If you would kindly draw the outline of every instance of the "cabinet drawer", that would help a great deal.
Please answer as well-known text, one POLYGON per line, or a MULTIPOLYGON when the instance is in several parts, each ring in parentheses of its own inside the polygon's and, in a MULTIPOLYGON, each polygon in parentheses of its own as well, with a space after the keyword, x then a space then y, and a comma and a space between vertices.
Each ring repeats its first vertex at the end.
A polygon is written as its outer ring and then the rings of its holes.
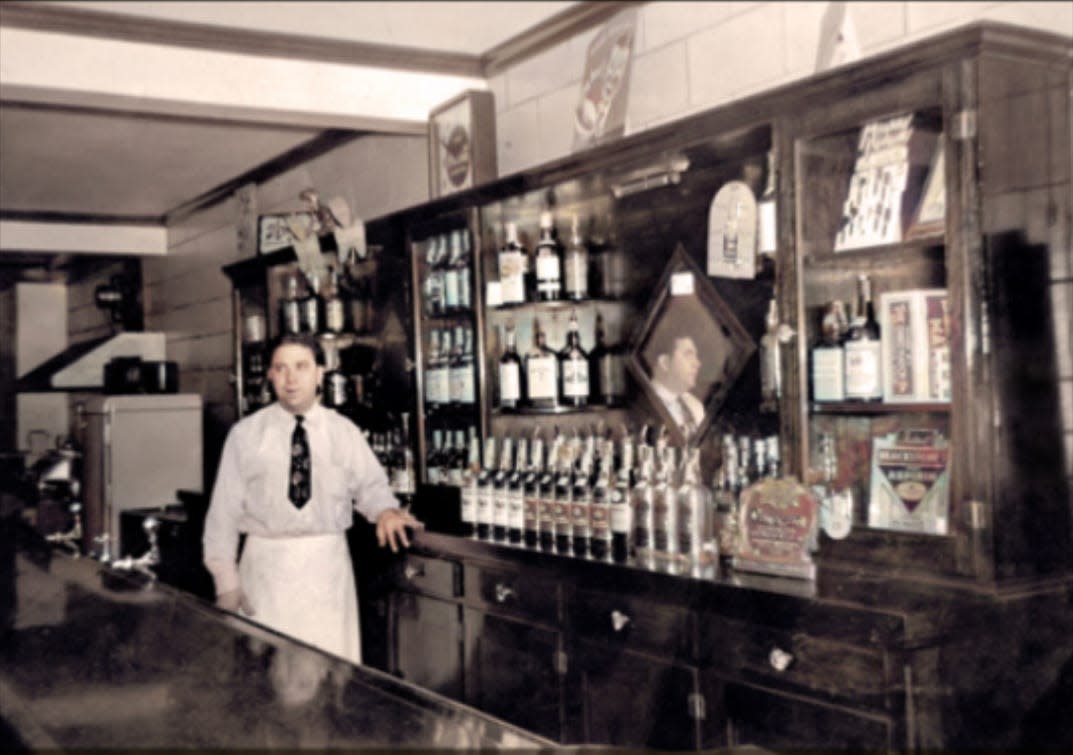
POLYGON ((733 677, 804 688, 822 693, 832 698, 848 699, 857 704, 882 707, 886 693, 890 690, 885 653, 880 649, 865 648, 803 633, 710 616, 702 616, 700 631, 701 663, 733 677))
POLYGON ((496 613, 557 627, 559 621, 559 602, 560 590, 559 583, 555 580, 523 573, 474 565, 466 563, 464 571, 465 577, 465 593, 471 600, 496 613))
POLYGON ((460 565, 456 562, 407 553, 404 557, 396 573, 397 587, 403 590, 415 591, 440 597, 453 598, 461 595, 460 565))
POLYGON ((692 661, 695 634, 693 616, 687 608, 655 603, 641 598, 578 590, 568 600, 568 621, 576 634, 586 639, 600 641, 611 646, 637 650, 669 659, 692 661))

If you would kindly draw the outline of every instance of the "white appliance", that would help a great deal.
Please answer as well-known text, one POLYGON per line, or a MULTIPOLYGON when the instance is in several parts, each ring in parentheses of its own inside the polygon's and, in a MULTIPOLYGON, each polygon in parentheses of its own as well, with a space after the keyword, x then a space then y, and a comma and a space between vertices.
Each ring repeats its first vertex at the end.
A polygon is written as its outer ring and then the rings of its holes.
POLYGON ((177 502, 177 490, 203 491, 203 469, 202 401, 198 394, 98 395, 86 402, 86 432, 84 440, 83 487, 85 547, 99 552, 95 537, 108 533, 111 557, 129 556, 121 543, 120 512, 129 509, 163 506, 177 502))

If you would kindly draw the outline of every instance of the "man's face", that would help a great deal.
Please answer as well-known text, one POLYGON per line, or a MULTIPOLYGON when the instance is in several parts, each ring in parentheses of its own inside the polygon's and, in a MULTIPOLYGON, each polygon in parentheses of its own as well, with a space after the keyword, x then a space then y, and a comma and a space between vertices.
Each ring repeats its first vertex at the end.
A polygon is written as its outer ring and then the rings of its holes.
POLYGON ((670 355, 661 355, 659 359, 660 365, 665 368, 662 378, 669 388, 677 393, 691 390, 695 387, 700 367, 700 363, 694 341, 691 337, 682 337, 675 340, 674 349, 670 355))
POLYGON ((304 346, 295 344, 284 344, 275 349, 268 373, 279 403, 292 414, 303 414, 309 410, 317 400, 317 389, 323 376, 323 368, 317 365, 312 350, 304 346))

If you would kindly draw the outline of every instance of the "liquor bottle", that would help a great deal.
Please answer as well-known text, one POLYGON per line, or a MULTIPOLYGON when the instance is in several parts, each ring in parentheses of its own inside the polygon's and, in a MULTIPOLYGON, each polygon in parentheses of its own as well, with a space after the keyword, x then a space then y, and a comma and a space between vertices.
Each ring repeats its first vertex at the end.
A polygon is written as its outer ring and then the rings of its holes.
POLYGON ((844 539, 852 530, 855 504, 852 489, 842 485, 837 481, 838 473, 838 463, 834 436, 830 433, 822 433, 819 440, 819 446, 821 458, 822 483, 812 488, 820 502, 820 526, 832 539, 844 539))
POLYGON ((483 466, 478 477, 476 507, 477 535, 478 539, 485 540, 491 540, 493 518, 494 500, 493 478, 495 474, 496 454, 495 438, 490 436, 485 439, 483 466))
POLYGON ((682 483, 677 490, 678 520, 678 552, 686 558, 691 566, 705 566, 715 561, 717 553, 713 537, 712 514, 712 495, 710 490, 701 483, 700 452, 698 448, 692 448, 684 464, 682 483))
POLYGON ((882 385, 880 328, 875 316, 869 276, 861 273, 858 277, 858 309, 848 331, 843 345, 845 364, 845 397, 847 401, 879 401, 882 397, 882 385))
POLYGON ((401 469, 399 483, 399 493, 412 495, 416 489, 414 462, 413 453, 410 441, 409 420, 409 413, 402 412, 400 422, 400 438, 398 446, 401 469))
POLYGON ((508 436, 502 440, 499 467, 493 478, 492 485, 493 490, 492 539, 497 542, 505 542, 507 534, 508 490, 507 486, 513 464, 513 440, 508 436))
POLYGON ((562 250, 561 245, 556 237, 553 218, 551 212, 545 211, 540 215, 540 237, 535 250, 535 263, 536 293, 538 301, 551 301, 560 300, 562 293, 562 250))
POLYGON ((440 428, 432 430, 432 447, 428 453, 426 463, 426 478, 429 485, 438 485, 443 484, 443 458, 444 454, 443 441, 443 432, 440 428))
POLYGON ((715 507, 715 518, 714 525, 719 556, 721 561, 728 562, 732 558, 736 548, 738 527, 737 516, 738 493, 741 489, 738 483, 738 458, 737 447, 733 435, 725 434, 722 438, 722 463, 717 478, 713 496, 715 507))
POLYGON ((542 551, 553 552, 555 544, 555 510, 556 486, 558 479, 558 467, 564 448, 564 440, 556 427, 544 470, 538 481, 540 498, 539 513, 539 546, 542 551))
POLYGON ((449 383, 449 365, 448 360, 451 348, 450 337, 450 332, 446 330, 433 329, 429 330, 429 351, 428 364, 426 370, 426 401, 432 409, 445 405, 449 400, 450 396, 449 383))
POLYGON ((459 271, 458 263, 462 256, 461 231, 456 229, 449 234, 449 250, 442 264, 443 288, 443 308, 445 313, 456 312, 459 307, 459 271))
POLYGON ((584 558, 589 554, 591 530, 591 509, 592 493, 590 484, 593 473, 593 462, 594 452, 592 435, 587 438, 574 469, 571 487, 570 515, 572 551, 575 557, 584 558))
POLYGON ((765 438, 765 477, 778 479, 781 475, 781 464, 779 440, 779 435, 771 435, 765 438))
POLYGON ((519 243, 516 223, 506 223, 506 240, 498 256, 498 272, 502 305, 519 304, 526 302, 526 276, 528 265, 528 256, 523 246, 519 243))
POLYGON ((350 322, 350 328, 357 334, 366 333, 370 320, 368 313, 369 306, 368 301, 368 286, 365 278, 354 278, 348 270, 346 275, 347 285, 347 293, 346 300, 349 312, 350 322))
POLYGON ((768 413, 778 412, 782 389, 780 350, 778 336, 779 318, 776 298, 772 298, 769 302, 767 313, 765 319, 765 332, 760 339, 761 398, 759 408, 761 412, 768 413))
POLYGON ((566 344, 558 355, 561 385, 560 392, 560 403, 566 406, 577 407, 587 405, 589 398, 590 387, 589 374, 589 357, 580 344, 576 311, 571 314, 566 335, 566 344))
POLYGON ((758 277, 769 278, 773 276, 775 271, 775 256, 777 249, 777 208, 775 151, 770 149, 767 155, 766 178, 765 185, 757 204, 758 230, 757 237, 758 265, 758 277))
POLYGON ((525 372, 516 347, 516 332, 513 322, 506 325, 504 340, 504 350, 498 364, 499 390, 499 405, 501 409, 516 410, 520 405, 525 394, 524 387, 525 372))
POLYGON ((653 548, 662 561, 678 553, 678 507, 676 498, 677 488, 676 479, 676 449, 667 443, 667 431, 664 425, 657 440, 655 458, 660 462, 656 468, 654 481, 653 548))
POLYGON ((469 368, 465 361, 464 353, 465 345, 465 326, 454 326, 453 348, 450 353, 448 363, 448 385, 449 403, 455 406, 460 406, 465 403, 466 379, 469 368))
POLYGON ((323 381, 322 403, 327 407, 341 411, 349 403, 348 394, 349 381, 340 368, 340 358, 338 340, 333 334, 327 334, 320 339, 324 354, 325 366, 323 381))
POLYGON ((463 535, 467 537, 477 538, 477 522, 478 488, 481 473, 480 442, 475 428, 471 426, 470 431, 467 464, 464 474, 461 496, 461 516, 463 535))
POLYGON ((821 325, 821 337, 812 350, 811 368, 812 374, 812 399, 817 402, 836 402, 845 400, 844 379, 844 353, 842 344, 847 326, 843 302, 835 300, 829 303, 825 310, 821 325))
POLYGON ((633 509, 630 504, 631 491, 635 482, 634 457, 634 445, 628 431, 624 428, 618 473, 615 477, 610 495, 611 558, 616 563, 625 563, 629 558, 633 537, 633 509))
POLYGON ((433 317, 441 316, 444 312, 444 279, 440 264, 444 243, 441 236, 433 236, 426 241, 426 276, 424 284, 425 304, 425 311, 428 316, 433 317))
POLYGON ((572 548, 572 535, 571 504, 573 488, 573 465, 577 444, 577 439, 576 435, 566 442, 560 452, 559 466, 555 482, 553 515, 554 527, 554 551, 561 555, 569 555, 572 548))
POLYGON ((559 362, 555 353, 545 345, 545 333, 540 329, 539 322, 534 318, 533 325, 533 344, 525 359, 525 382, 527 403, 534 408, 543 409, 555 409, 558 405, 558 384, 559 362))
POLYGON ((523 436, 518 439, 515 461, 507 482, 507 541, 516 545, 521 543, 525 524, 525 507, 524 482, 528 460, 528 440, 523 436))
POLYGON ((318 276, 313 275, 309 277, 309 284, 306 295, 300 300, 299 304, 302 332, 313 334, 318 334, 321 330, 322 314, 322 304, 320 296, 320 280, 318 276))
POLYGON ((589 298, 589 254, 580 231, 580 222, 578 216, 574 215, 572 220, 570 241, 564 256, 564 294, 566 298, 575 301, 583 300, 589 298))
POLYGON ((589 356, 590 394, 590 401, 607 406, 615 406, 624 403, 626 393, 625 364, 621 343, 616 342, 609 346, 605 342, 605 322, 601 313, 596 311, 595 334, 596 343, 589 356))
POLYGON ((280 302, 280 332, 287 334, 296 334, 301 332, 301 315, 299 301, 299 288, 298 273, 294 273, 286 278, 286 290, 284 298, 280 302))
POLYGON ((454 434, 454 440, 449 455, 450 460, 447 465, 446 484, 461 488, 463 485, 467 460, 467 451, 466 432, 462 429, 455 429, 454 434))
POLYGON ((459 382, 459 400, 461 405, 465 407, 472 407, 476 402, 476 391, 474 365, 474 331, 470 328, 459 326, 458 330, 462 332, 464 343, 461 355, 461 363, 458 369, 457 378, 459 382))
POLYGON ((541 478, 544 473, 544 453, 543 440, 537 428, 533 435, 530 452, 531 456, 530 463, 523 480, 523 497, 524 512, 523 523, 524 545, 529 548, 536 548, 539 543, 540 521, 540 486, 541 478))
POLYGON ((338 335, 345 331, 345 307, 340 291, 338 274, 335 269, 330 267, 328 273, 328 280, 324 292, 324 331, 338 335))
POLYGON ((470 236, 468 229, 460 229, 458 232, 460 237, 461 253, 456 263, 458 292, 458 310, 465 311, 472 309, 472 296, 470 276, 470 263, 471 259, 470 236))
POLYGON ((654 469, 651 447, 642 442, 639 446, 640 469, 637 482, 631 491, 631 505, 633 512, 633 539, 638 563, 649 568, 654 565, 653 536, 655 525, 654 521, 655 505, 654 469))
POLYGON ((613 475, 614 457, 613 440, 607 438, 603 443, 603 449, 600 454, 594 481, 591 487, 590 516, 591 527, 589 547, 591 557, 598 561, 610 560, 612 546, 611 509, 614 499, 615 481, 613 475))

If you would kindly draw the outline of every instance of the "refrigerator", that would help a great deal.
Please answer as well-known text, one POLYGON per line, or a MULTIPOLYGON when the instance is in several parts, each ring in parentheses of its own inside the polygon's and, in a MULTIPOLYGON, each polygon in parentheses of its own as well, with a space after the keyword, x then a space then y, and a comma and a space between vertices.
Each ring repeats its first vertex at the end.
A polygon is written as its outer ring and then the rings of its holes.
POLYGON ((87 552, 100 552, 98 536, 108 534, 111 557, 142 554, 129 554, 121 539, 120 515, 124 510, 166 506, 178 501, 177 490, 203 491, 203 473, 202 399, 199 394, 153 394, 149 395, 105 395, 92 397, 86 404, 83 471, 84 545, 87 552))

